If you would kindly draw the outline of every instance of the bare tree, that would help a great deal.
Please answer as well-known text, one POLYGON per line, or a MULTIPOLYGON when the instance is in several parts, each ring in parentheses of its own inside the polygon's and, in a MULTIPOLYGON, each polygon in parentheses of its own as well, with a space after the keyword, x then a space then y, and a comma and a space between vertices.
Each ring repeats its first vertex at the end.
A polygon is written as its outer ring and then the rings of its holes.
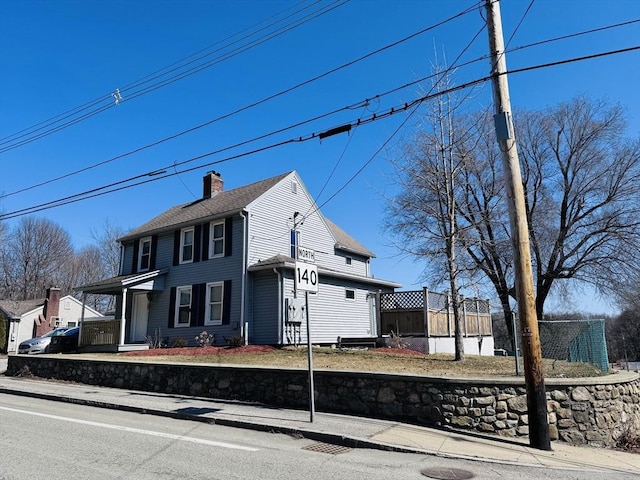
POLYGON ((542 318, 545 303, 555 282, 570 279, 580 280, 602 290, 607 288, 607 279, 632 272, 640 266, 640 142, 623 139, 624 113, 620 106, 612 106, 603 101, 593 102, 583 98, 577 98, 544 112, 531 112, 518 117, 519 145, 522 159, 527 212, 530 226, 531 247, 536 279, 536 305, 538 317, 542 318))
MULTIPOLYGON (((98 246, 94 245, 90 245, 83 248, 75 254, 69 268, 66 287, 71 292, 75 286, 86 285, 104 278, 102 271, 102 265, 101 252, 98 246)), ((109 301, 112 297, 108 296, 94 295, 89 295, 87 298, 87 304, 98 311, 105 311, 110 308, 109 301)))
POLYGON ((0 221, 0 298, 9 298, 9 274, 8 251, 8 225, 4 222, 0 221))
MULTIPOLYGON (((429 258, 432 267, 438 265, 442 270, 431 269, 436 273, 436 283, 448 284, 455 327, 455 359, 460 362, 465 359, 463 338, 464 332, 464 320, 461 310, 460 280, 462 272, 458 264, 459 234, 457 197, 461 195, 460 174, 464 156, 460 156, 456 144, 459 131, 454 128, 454 112, 459 103, 449 94, 437 97, 426 118, 430 130, 419 133, 415 143, 406 147, 404 161, 395 162, 403 192, 390 202, 391 214, 388 218, 388 226, 401 236, 404 251, 412 254, 429 258)), ((432 88, 440 90, 449 84, 449 73, 445 70, 435 66, 437 77, 432 88)))
MULTIPOLYGON (((570 279, 591 284, 602 292, 620 291, 640 266, 640 141, 623 138, 624 111, 603 101, 592 102, 581 97, 544 111, 519 113, 516 117, 535 279, 537 316, 542 319, 549 294, 570 279)), ((503 182, 491 119, 486 113, 458 117, 450 124, 454 132, 453 154, 458 160, 456 174, 456 198, 458 243, 465 248, 456 256, 458 272, 481 271, 493 287, 501 303, 507 327, 512 336, 512 300, 515 294, 507 211, 505 207, 503 182)), ((415 199, 392 211, 393 215, 403 219, 396 222, 410 234, 402 237, 409 245, 420 246, 410 253, 436 260, 432 265, 447 271, 443 263, 448 257, 442 246, 442 232, 429 223, 425 212, 437 210, 438 200, 420 183, 404 182, 402 196, 415 199)), ((416 165, 406 170, 414 179, 429 178, 428 174, 419 171, 427 156, 413 146, 408 149, 419 154, 408 159, 416 165)))
POLYGON ((96 243, 98 250, 99 248, 103 279, 104 278, 118 275, 120 262, 120 245, 118 241, 120 237, 124 236, 125 232, 122 228, 112 224, 108 220, 104 222, 101 230, 92 230, 91 234, 93 239, 96 243))
POLYGON ((73 259, 73 251, 68 233, 58 225, 46 219, 31 217, 25 217, 19 223, 14 230, 6 245, 6 257, 7 293, 9 297, 18 300, 32 299, 43 295, 48 286, 64 284, 67 267, 73 259))

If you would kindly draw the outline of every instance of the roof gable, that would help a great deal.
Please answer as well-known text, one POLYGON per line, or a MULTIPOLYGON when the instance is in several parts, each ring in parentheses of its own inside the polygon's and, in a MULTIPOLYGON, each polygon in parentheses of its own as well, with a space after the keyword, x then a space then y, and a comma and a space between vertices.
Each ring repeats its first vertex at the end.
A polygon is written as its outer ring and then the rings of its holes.
POLYGON ((220 218, 240 211, 275 185, 292 172, 287 173, 230 190, 218 192, 210 198, 205 198, 173 207, 120 238, 120 242, 143 236, 182 226, 192 224, 199 220, 207 218, 220 218))

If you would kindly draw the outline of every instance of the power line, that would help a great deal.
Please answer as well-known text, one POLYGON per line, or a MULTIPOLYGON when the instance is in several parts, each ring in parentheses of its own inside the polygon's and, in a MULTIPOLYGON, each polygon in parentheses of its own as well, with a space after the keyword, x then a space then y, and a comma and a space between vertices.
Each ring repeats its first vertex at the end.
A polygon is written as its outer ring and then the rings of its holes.
MULTIPOLYGON (((313 133, 283 141, 211 162, 202 164, 172 173, 166 173, 166 169, 182 165, 217 154, 220 150, 205 153, 180 162, 176 162, 165 168, 159 169, 105 185, 55 200, 0 215, 0 220, 5 220, 72 203, 130 188, 184 173, 218 164, 293 143, 300 143, 320 138, 321 133, 313 133), (142 181, 128 185, 122 185, 145 177, 152 177, 142 181)), ((427 95, 406 103, 391 108, 384 113, 380 114, 375 113, 365 119, 359 119, 347 125, 353 128, 378 121, 407 110, 425 101, 440 95, 469 87, 490 80, 488 76, 432 95, 427 95)), ((299 123, 307 123, 312 120, 299 123)))
MULTIPOLYGON (((318 138, 320 133, 313 133, 303 137, 293 138, 222 159, 166 174, 162 170, 157 170, 121 181, 49 202, 0 215, 0 221, 88 199, 141 185, 198 169, 204 168, 289 144, 303 142, 318 138), (143 177, 152 177, 143 181, 129 185, 121 185, 143 177), (111 187, 117 187, 110 190, 105 190, 111 187)), ((365 125, 413 108, 428 100, 476 85, 483 83, 491 79, 491 76, 487 76, 432 94, 428 94, 419 98, 390 109, 382 114, 375 114, 364 120, 359 119, 347 125, 353 127, 365 125)), ((537 65, 522 68, 506 72, 504 74, 513 74, 565 64, 588 60, 638 50, 640 46, 627 48, 537 65)), ((337 192, 321 205, 323 206, 347 186, 375 157, 381 150, 379 149, 357 173, 337 192)), ((171 165, 181 165, 214 155, 219 151, 215 151, 196 156, 181 162, 175 162, 171 165)), ((384 145, 392 139, 388 138, 384 145)), ((392 134, 393 138, 398 130, 392 134)))
MULTIPOLYGON (((67 115, 63 114, 61 118, 54 120, 36 128, 27 128, 28 132, 20 135, 14 134, 1 140, 0 145, 6 145, 0 150, 1 154, 52 134, 96 115, 117 105, 111 101, 113 95, 109 94, 86 104, 84 108, 79 107, 70 111, 67 115), (108 100, 108 104, 93 110, 77 119, 74 119, 45 131, 37 134, 37 132, 56 124, 65 119, 72 117, 83 110, 104 102, 108 100), (13 136, 11 140, 6 139, 13 136)), ((135 91, 125 96, 127 101, 192 75, 264 43, 291 30, 331 11, 347 3, 350 0, 334 0, 333 3, 292 22, 245 45, 188 70, 163 80, 142 90, 135 91)), ((193 63, 195 60, 143 81, 134 82, 133 86, 139 86, 193 63)), ((251 34, 220 48, 215 52, 231 46, 252 35, 251 34)), ((208 57, 214 51, 200 58, 208 57)), ((124 89, 119 89, 121 93, 125 93, 124 89)), ((60 115, 52 118, 57 119, 60 115)))
MULTIPOLYGON (((382 47, 300 83, 245 106, 183 131, 103 161, 83 168, 6 194, 0 195, 0 198, 8 197, 29 190, 31 190, 71 176, 83 172, 156 146, 217 122, 255 107, 291 92, 304 86, 319 80, 339 71, 354 65, 371 57, 401 44, 451 21, 469 13, 473 9, 468 7, 467 9, 444 20, 382 47)), ((400 88, 405 88, 418 82, 417 80, 400 88)), ((394 89, 384 94, 389 94, 399 89, 394 89)), ((473 8, 477 8, 480 4, 479 3, 473 8)), ((0 154, 4 151, 0 149, 0 154)), ((111 105, 105 108, 111 108, 111 105)))

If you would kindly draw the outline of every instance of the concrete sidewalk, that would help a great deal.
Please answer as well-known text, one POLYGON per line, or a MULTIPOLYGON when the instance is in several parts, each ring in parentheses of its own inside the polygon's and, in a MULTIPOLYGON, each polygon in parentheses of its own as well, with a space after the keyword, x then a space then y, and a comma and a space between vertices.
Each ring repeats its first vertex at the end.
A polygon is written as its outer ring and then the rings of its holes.
POLYGON ((605 449, 571 446, 557 441, 552 444, 553 450, 548 452, 530 448, 526 443, 515 440, 460 433, 380 420, 316 412, 312 423, 308 411, 293 410, 241 402, 212 400, 204 398, 164 394, 4 376, 2 363, 0 360, 0 393, 25 396, 171 417, 218 424, 233 427, 300 435, 313 440, 345 446, 430 454, 444 457, 469 459, 500 463, 563 469, 640 474, 640 455, 605 449))

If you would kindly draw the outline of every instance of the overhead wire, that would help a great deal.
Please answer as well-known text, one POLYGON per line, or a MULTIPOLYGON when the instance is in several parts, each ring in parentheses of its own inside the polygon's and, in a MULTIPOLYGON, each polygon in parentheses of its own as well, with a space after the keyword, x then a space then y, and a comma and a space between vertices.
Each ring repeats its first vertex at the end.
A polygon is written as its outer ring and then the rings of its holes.
MULTIPOLYGON (((264 43, 331 11, 347 3, 350 0, 334 0, 334 2, 291 23, 248 44, 202 64, 163 80, 142 90, 135 91, 125 96, 128 101, 192 75, 264 43)), ((14 149, 45 137, 87 119, 116 106, 111 100, 111 93, 89 103, 85 109, 108 100, 111 102, 67 122, 35 135, 35 133, 74 115, 82 110, 75 109, 69 114, 58 120, 53 121, 36 129, 26 129, 31 131, 15 137, 10 140, 2 139, 0 145, 6 145, 0 149, 0 154, 14 149), (16 141, 29 135, 33 136, 20 141, 16 141)), ((194 62, 189 63, 137 84, 139 86, 183 67, 194 62)), ((126 94, 126 90, 120 89, 120 93, 126 94)), ((236 41, 220 49, 233 45, 236 41)))
MULTIPOLYGON (((428 99, 450 93, 471 86, 467 84, 461 86, 445 89, 446 93, 439 91, 434 94, 432 92, 445 77, 455 68, 457 63, 478 37, 486 29, 486 24, 484 24, 461 51, 451 65, 442 72, 436 72, 435 76, 439 77, 432 85, 426 95, 418 99, 415 103, 412 110, 391 134, 359 169, 337 190, 326 200, 320 205, 315 207, 312 214, 318 211, 342 192, 364 171, 393 139, 417 111, 420 105, 428 99)), ((475 84, 484 82, 488 77, 472 82, 475 84)))
MULTIPOLYGON (((124 180, 52 201, 0 215, 0 221, 88 199, 166 178, 180 173, 184 173, 218 164, 293 143, 299 143, 319 138, 319 133, 314 133, 282 141, 246 152, 241 153, 222 159, 188 168, 175 173, 165 174, 160 170, 153 171, 124 180), (125 185, 106 191, 101 191, 111 187, 120 185, 144 177, 152 177, 144 181, 129 185, 125 185)), ((493 77, 489 75, 432 94, 425 95, 414 100, 392 108, 382 114, 375 114, 364 120, 359 119, 351 123, 352 127, 368 124, 413 108, 428 100, 489 81, 493 77)), ((515 74, 560 65, 593 59, 632 51, 640 50, 640 46, 610 51, 526 67, 505 72, 499 75, 515 74)), ((381 150, 379 149, 358 171, 349 181, 321 205, 317 209, 329 202, 363 171, 373 160, 381 150)), ((183 161, 172 164, 181 165, 214 155, 220 151, 215 151, 202 154, 183 161)), ((392 137, 396 135, 398 130, 396 130, 384 145, 388 144, 392 137)))
MULTIPOLYGON (((187 60, 221 43, 225 42, 270 20, 281 15, 291 9, 307 2, 303 0, 301 2, 292 7, 270 16, 260 21, 253 25, 239 31, 200 50, 149 74, 122 87, 123 91, 143 83, 154 76, 176 65, 182 64, 187 60)), ((78 112, 91 107, 106 99, 111 100, 111 92, 72 109, 42 121, 24 129, 4 137, 0 138, 0 145, 7 143, 7 141, 20 134, 36 128, 48 122, 48 126, 59 121, 69 117, 78 112)), ((292 16, 310 7, 306 7, 289 15, 292 16)), ((277 22, 265 26, 264 29, 272 26, 277 22)), ((313 5, 322 0, 317 0, 312 3, 313 5)))
MULTIPOLYGON (((461 12, 412 34, 352 60, 290 87, 252 103, 239 108, 235 110, 183 131, 103 161, 66 174, 8 193, 0 195, 0 198, 8 197, 12 195, 43 186, 68 177, 97 167, 153 147, 189 133, 255 107, 296 90, 304 86, 317 81, 339 71, 352 66, 369 58, 408 41, 418 36, 456 19, 473 11, 470 7, 461 12)), ((397 89, 389 92, 397 91, 397 89)))

